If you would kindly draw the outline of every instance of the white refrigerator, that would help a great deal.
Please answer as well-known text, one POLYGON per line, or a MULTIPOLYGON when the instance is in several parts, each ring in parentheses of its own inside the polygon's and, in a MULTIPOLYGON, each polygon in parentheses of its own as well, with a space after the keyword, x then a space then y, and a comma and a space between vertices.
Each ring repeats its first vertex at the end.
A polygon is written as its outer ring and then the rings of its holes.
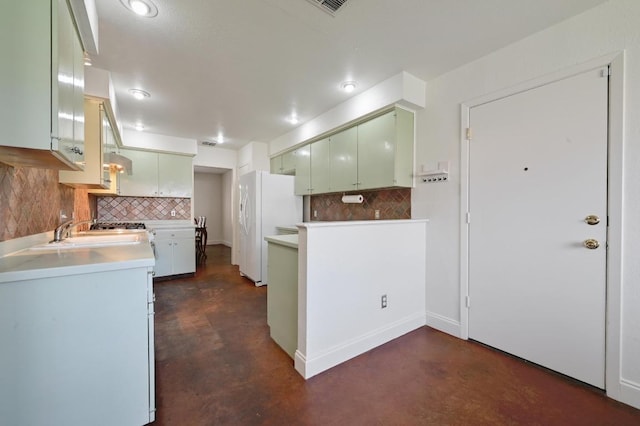
POLYGON ((303 217, 302 197, 294 195, 294 176, 270 174, 264 171, 254 171, 239 177, 239 197, 240 201, 239 212, 239 267, 241 275, 250 279, 258 286, 267 284, 267 244, 263 237, 277 234, 276 226, 291 226, 302 221, 303 217))

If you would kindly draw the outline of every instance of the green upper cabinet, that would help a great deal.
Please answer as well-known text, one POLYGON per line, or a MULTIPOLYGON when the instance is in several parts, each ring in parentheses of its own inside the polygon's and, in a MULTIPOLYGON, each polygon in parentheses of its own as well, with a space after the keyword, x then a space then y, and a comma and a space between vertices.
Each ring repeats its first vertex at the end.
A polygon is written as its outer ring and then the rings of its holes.
POLYGON ((310 157, 311 168, 310 173, 311 193, 315 194, 331 192, 330 181, 330 139, 326 138, 312 143, 310 147, 311 156, 310 157))
POLYGON ((297 195, 304 195, 395 187, 413 187, 414 114, 398 107, 388 112, 355 126, 331 135, 327 138, 310 143, 294 151, 296 180, 295 185, 297 195))
POLYGON ((4 1, 0 18, 0 48, 3 53, 3 59, 0 63, 0 80, 2 84, 2 97, 4 101, 0 103, 0 127, 2 131, 0 138, 0 161, 11 165, 73 170, 82 170, 84 147, 84 79, 83 48, 67 0, 4 1))
POLYGON ((120 188, 119 195, 126 196, 141 196, 164 197, 191 198, 193 191, 193 172, 192 157, 188 156, 154 152, 123 149, 120 153, 132 161, 132 174, 124 173, 120 175, 120 188))
POLYGON ((287 175, 294 175, 296 171, 296 159, 293 151, 289 151, 281 155, 282 163, 282 169, 281 173, 287 175))
POLYGON ((295 158, 294 151, 290 151, 275 157, 271 158, 270 163, 270 172, 274 174, 295 175, 295 158))
POLYGON ((158 153, 158 195, 162 197, 181 197, 188 198, 192 196, 193 188, 193 159, 191 156, 177 155, 162 153, 158 153))
POLYGON ((280 155, 270 159, 270 173, 273 174, 282 174, 282 156, 280 155))
POLYGON ((357 127, 353 127, 333 135, 330 138, 330 169, 329 178, 331 191, 350 191, 357 189, 358 175, 357 159, 358 153, 358 136, 357 127))
POLYGON ((131 173, 124 173, 120 175, 120 188, 119 195, 126 196, 158 196, 158 158, 157 153, 144 151, 121 149, 119 153, 132 161, 132 168, 131 173))
POLYGON ((411 187, 413 182, 413 113, 397 108, 390 112, 358 125, 358 189, 371 189, 389 187, 411 187))
POLYGON ((294 151, 295 165, 295 195, 307 195, 311 194, 311 184, 310 180, 311 176, 311 145, 306 145, 299 148, 294 151))

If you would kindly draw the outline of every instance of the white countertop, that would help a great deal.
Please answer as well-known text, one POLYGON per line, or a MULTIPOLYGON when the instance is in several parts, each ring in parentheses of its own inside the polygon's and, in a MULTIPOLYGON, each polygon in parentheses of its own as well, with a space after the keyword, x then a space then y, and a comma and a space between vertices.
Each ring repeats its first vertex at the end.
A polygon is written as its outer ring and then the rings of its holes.
POLYGON ((353 226, 364 226, 397 225, 401 225, 415 223, 428 222, 428 219, 398 219, 396 220, 364 220, 356 221, 358 220, 350 221, 314 221, 295 224, 299 228, 317 228, 330 227, 353 226))
POLYGON ((141 267, 153 267, 155 263, 154 255, 145 233, 140 233, 140 243, 115 245, 99 247, 79 247, 60 249, 53 248, 41 249, 32 249, 28 248, 17 251, 0 258, 0 283, 19 281, 59 276, 80 274, 141 267))
POLYGON ((288 234, 286 235, 281 235, 267 236, 264 238, 267 242, 281 245, 293 248, 298 249, 298 234, 288 234))

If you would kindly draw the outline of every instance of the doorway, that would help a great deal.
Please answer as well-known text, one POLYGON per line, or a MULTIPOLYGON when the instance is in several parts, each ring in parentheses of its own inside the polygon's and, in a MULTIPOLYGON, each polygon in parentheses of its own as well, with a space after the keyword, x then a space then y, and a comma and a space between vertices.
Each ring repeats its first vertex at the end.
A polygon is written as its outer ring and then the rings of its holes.
POLYGON ((608 71, 600 68, 471 107, 469 111, 470 130, 468 184, 468 337, 601 388, 605 388, 605 350, 607 209, 608 71))

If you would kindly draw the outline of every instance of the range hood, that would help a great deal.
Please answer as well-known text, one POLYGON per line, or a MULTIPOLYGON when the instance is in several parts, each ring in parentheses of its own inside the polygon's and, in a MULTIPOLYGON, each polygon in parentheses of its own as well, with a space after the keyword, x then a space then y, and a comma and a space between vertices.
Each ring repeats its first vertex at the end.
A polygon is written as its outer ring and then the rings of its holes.
POLYGON ((104 167, 114 167, 121 173, 126 173, 131 176, 132 172, 132 160, 124 156, 114 152, 109 153, 104 153, 103 164, 104 167))

